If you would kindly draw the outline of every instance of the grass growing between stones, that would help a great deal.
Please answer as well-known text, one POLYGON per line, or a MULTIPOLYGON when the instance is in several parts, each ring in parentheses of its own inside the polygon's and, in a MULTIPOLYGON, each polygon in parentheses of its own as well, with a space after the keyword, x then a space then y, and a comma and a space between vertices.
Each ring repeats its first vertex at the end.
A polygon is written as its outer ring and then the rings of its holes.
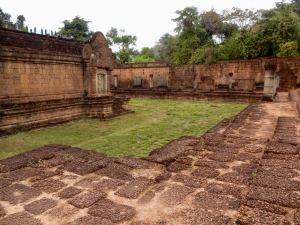
POLYGON ((22 132, 4 137, 0 139, 0 159, 6 158, 47 144, 56 143, 63 144, 106 153, 110 156, 128 156, 139 157, 148 155, 154 149, 162 146, 172 140, 184 136, 201 136, 209 129, 224 119, 232 117, 245 108, 246 104, 192 102, 168 100, 154 100, 132 99, 129 107, 137 113, 128 115, 109 121, 101 121, 86 119, 80 120, 50 128, 28 132, 22 132))

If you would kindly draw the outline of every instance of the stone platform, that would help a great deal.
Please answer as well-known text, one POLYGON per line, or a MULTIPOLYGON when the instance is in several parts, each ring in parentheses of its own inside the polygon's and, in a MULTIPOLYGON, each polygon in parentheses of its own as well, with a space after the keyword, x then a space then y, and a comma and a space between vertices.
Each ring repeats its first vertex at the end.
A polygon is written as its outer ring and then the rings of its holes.
POLYGON ((149 156, 140 159, 127 157, 119 158, 108 157, 104 154, 56 144, 46 146, 0 161, 0 225, 46 224, 65 224, 69 225, 96 224, 161 225, 165 224, 176 225, 198 225, 249 224, 277 225, 300 224, 300 163, 299 154, 300 144, 299 95, 296 90, 289 93, 279 93, 274 103, 254 103, 236 116, 218 124, 201 137, 181 137, 158 149, 153 150, 149 156))

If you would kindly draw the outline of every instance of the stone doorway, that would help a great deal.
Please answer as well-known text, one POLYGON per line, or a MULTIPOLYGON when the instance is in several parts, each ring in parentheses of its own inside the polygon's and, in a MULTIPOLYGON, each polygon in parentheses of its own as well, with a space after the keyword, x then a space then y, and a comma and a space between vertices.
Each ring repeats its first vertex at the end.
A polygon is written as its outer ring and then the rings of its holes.
POLYGON ((100 95, 107 95, 107 70, 103 69, 97 68, 96 81, 96 86, 97 94, 100 95))

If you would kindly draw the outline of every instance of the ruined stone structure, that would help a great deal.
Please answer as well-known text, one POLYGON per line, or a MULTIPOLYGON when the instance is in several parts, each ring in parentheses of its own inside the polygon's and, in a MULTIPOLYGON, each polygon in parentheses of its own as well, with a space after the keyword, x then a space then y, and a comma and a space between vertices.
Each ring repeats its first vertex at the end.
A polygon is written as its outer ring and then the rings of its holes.
POLYGON ((124 94, 131 96, 170 98, 199 99, 213 99, 238 101, 236 100, 253 102, 261 99, 266 74, 265 65, 273 65, 277 68, 275 72, 279 78, 279 90, 284 91, 295 89, 300 82, 300 77, 299 68, 300 62, 299 58, 293 57, 283 57, 279 58, 264 58, 248 60, 223 61, 210 65, 188 65, 178 66, 171 64, 159 62, 151 63, 143 63, 124 65, 117 65, 112 72, 112 83, 111 81, 112 92, 118 94, 124 94))
POLYGON ((128 107, 129 97, 139 97, 169 99, 230 101, 239 102, 256 102, 263 97, 272 101, 278 88, 284 91, 294 89, 300 83, 299 58, 294 57, 272 58, 263 58, 252 60, 223 61, 210 65, 189 65, 179 66, 162 62, 119 65, 114 64, 111 50, 108 45, 104 36, 101 32, 96 32, 88 44, 46 35, 40 35, 5 29, 0 29, 0 134, 13 132, 60 123, 82 118, 89 118, 108 119, 118 115, 131 112, 128 107), (276 86, 272 77, 264 91, 265 76, 269 74, 267 69, 270 65, 277 69, 272 72, 276 81, 276 86))
POLYGON ((113 97, 110 93, 110 72, 114 65, 111 49, 109 49, 104 35, 100 32, 96 32, 90 42, 85 44, 71 40, 61 39, 61 38, 22 32, 5 29, 0 29, 0 134, 13 132, 60 123, 76 119, 85 118, 89 118, 108 119, 122 114, 131 112, 128 108, 128 104, 129 98, 121 97, 113 97))

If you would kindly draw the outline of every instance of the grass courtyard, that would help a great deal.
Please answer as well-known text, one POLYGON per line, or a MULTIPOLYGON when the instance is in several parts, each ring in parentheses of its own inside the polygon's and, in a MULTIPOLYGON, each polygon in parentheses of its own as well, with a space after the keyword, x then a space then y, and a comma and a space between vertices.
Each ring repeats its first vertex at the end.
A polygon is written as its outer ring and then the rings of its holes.
POLYGON ((137 113, 128 115, 109 121, 101 121, 86 119, 76 121, 50 128, 26 132, 22 132, 0 138, 0 159, 6 158, 47 144, 55 143, 69 145, 89 150, 94 150, 105 153, 110 156, 127 156, 140 157, 148 155, 154 149, 160 147, 168 142, 181 136, 200 136, 212 127, 224 119, 235 115, 245 108, 246 104, 221 103, 203 102, 195 102, 168 100, 154 100, 132 99, 129 107, 137 113))

